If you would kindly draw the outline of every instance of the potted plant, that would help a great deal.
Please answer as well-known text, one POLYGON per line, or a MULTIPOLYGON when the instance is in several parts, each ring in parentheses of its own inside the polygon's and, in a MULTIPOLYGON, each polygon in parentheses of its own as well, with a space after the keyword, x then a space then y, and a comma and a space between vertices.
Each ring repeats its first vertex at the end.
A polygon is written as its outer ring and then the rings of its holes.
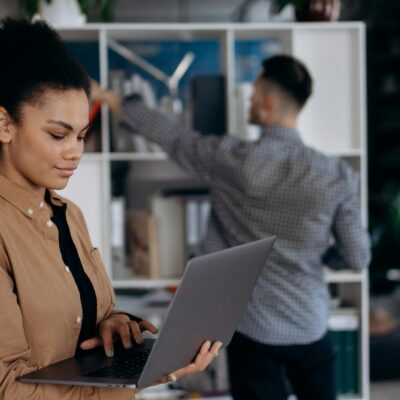
POLYGON ((54 24, 67 25, 80 25, 86 22, 87 15, 92 6, 98 8, 103 21, 110 21, 110 11, 112 0, 20 0, 23 12, 27 18, 32 18, 36 15, 40 15, 41 17, 54 24))
POLYGON ((299 21, 336 21, 339 17, 341 0, 275 0, 276 9, 278 13, 282 11, 287 5, 292 4, 295 10, 296 18, 299 21))

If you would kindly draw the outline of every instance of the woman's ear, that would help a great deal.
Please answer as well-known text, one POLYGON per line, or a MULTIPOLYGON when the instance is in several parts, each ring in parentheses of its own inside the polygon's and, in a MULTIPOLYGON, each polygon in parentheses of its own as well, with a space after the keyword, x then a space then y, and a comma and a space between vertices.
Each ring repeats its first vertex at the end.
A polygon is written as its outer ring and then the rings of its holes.
POLYGON ((3 107, 0 106, 0 143, 10 143, 12 138, 13 130, 15 129, 14 122, 11 117, 7 110, 3 107))

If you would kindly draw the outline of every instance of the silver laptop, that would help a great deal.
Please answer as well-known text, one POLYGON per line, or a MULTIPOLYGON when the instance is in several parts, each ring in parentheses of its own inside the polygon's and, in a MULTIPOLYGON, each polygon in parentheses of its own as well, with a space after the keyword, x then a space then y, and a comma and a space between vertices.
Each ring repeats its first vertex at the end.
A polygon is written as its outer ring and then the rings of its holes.
POLYGON ((275 236, 191 259, 187 265, 180 286, 169 307, 166 319, 157 339, 146 339, 142 345, 135 345, 131 350, 124 349, 120 343, 115 344, 114 358, 107 358, 102 347, 88 351, 77 357, 68 359, 20 377, 21 382, 34 383, 77 385, 108 387, 140 387, 153 383, 162 377, 192 362, 203 342, 208 339, 212 341, 221 341, 224 346, 228 345, 241 318, 256 282, 272 248, 275 236))

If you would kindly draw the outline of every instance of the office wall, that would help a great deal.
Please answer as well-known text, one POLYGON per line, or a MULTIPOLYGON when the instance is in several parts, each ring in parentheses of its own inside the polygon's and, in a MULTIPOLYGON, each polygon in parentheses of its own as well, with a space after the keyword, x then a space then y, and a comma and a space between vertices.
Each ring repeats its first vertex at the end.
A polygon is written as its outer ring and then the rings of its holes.
POLYGON ((17 17, 19 14, 19 2, 14 0, 0 0, 0 19, 7 17, 17 17))

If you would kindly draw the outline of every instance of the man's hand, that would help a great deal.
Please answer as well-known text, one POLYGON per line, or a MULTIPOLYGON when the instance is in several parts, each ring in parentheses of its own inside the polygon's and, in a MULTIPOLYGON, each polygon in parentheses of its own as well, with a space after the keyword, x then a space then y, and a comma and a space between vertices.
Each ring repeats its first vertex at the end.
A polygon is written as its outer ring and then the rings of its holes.
POLYGON ((149 331, 152 333, 157 333, 158 329, 148 321, 144 320, 138 322, 130 320, 129 316, 125 314, 113 314, 107 319, 101 322, 99 326, 99 336, 87 340, 81 343, 80 347, 84 350, 89 350, 99 346, 103 345, 105 352, 108 357, 112 357, 114 354, 113 339, 113 333, 118 332, 121 338, 124 347, 128 349, 132 347, 132 337, 137 344, 143 343, 142 331, 149 331))
POLYGON ((122 111, 122 100, 121 96, 117 93, 106 89, 102 89, 97 81, 91 79, 91 97, 92 101, 107 104, 110 108, 114 116, 120 120, 122 119, 123 112, 122 111))

